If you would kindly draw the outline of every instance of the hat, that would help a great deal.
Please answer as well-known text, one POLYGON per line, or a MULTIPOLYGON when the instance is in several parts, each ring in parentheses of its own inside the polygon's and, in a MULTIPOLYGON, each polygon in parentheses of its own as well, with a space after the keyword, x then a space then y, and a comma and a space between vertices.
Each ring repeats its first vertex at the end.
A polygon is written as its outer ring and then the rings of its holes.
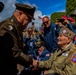
POLYGON ((73 39, 75 35, 76 34, 67 28, 68 27, 62 26, 60 30, 60 33, 58 34, 61 34, 70 38, 73 39))
POLYGON ((67 19, 69 17, 65 15, 61 17, 63 18, 61 19, 67 19))
POLYGON ((1 1, 0 3, 0 12, 3 10, 4 6, 4 5, 1 1))
POLYGON ((72 13, 74 14, 71 14, 71 17, 76 16, 76 10, 72 13))
POLYGON ((36 44, 36 47, 39 48, 42 46, 45 46, 45 42, 40 40, 39 38, 36 44))
POLYGON ((70 17, 67 19, 72 22, 74 22, 74 19, 70 17))
POLYGON ((15 3, 17 4, 15 4, 16 8, 16 9, 20 10, 27 14, 28 14, 29 17, 33 19, 34 19, 34 13, 36 9, 36 7, 32 7, 28 5, 24 4, 15 3))

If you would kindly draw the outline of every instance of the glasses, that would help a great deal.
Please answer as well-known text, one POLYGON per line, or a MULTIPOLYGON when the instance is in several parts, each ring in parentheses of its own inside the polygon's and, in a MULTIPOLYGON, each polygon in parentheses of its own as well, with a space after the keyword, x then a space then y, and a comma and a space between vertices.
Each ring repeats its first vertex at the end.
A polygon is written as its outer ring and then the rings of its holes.
POLYGON ((44 24, 48 24, 49 19, 48 21, 42 23, 44 24))

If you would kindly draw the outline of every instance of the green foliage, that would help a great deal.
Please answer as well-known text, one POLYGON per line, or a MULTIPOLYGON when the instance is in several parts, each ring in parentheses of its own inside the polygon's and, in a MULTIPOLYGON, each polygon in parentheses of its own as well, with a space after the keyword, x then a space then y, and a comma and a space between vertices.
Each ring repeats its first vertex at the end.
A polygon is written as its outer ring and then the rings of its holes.
MULTIPOLYGON (((74 11, 76 8, 76 0, 67 0, 66 3, 66 14, 70 16, 74 11)), ((73 19, 74 18, 76 24, 76 17, 74 15, 73 19)))
POLYGON ((55 22, 58 17, 59 18, 60 18, 64 15, 66 15, 66 13, 65 12, 56 12, 52 14, 51 17, 52 22, 56 23, 55 22))
POLYGON ((76 8, 76 0, 67 0, 66 3, 66 14, 69 15, 73 13, 76 8))
MULTIPOLYGON (((56 23, 55 22, 55 20, 58 18, 60 18, 64 15, 70 16, 74 11, 76 8, 76 0, 66 0, 66 12, 56 12, 52 14, 50 18, 51 18, 52 22, 56 23)), ((75 19, 76 21, 76 18, 75 19)))

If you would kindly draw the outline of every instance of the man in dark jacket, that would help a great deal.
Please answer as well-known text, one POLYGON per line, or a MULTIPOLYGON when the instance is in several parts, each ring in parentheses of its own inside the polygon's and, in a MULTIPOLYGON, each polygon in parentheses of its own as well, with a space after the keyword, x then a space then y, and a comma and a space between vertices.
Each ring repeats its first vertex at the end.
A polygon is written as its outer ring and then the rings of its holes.
POLYGON ((41 31, 40 34, 40 36, 41 40, 45 41, 46 45, 46 47, 49 51, 52 55, 55 51, 57 47, 57 33, 56 35, 57 31, 56 33, 57 29, 56 31, 56 25, 53 23, 51 21, 48 16, 44 16, 42 19, 44 26, 44 35, 41 31))
POLYGON ((16 9, 12 16, 12 17, 9 18, 5 20, 0 23, 0 62, 1 60, 0 65, 0 74, 5 75, 17 75, 17 63, 18 63, 24 66, 28 66, 33 63, 31 62, 33 61, 31 57, 23 53, 25 49, 25 44, 23 42, 23 36, 22 32, 23 30, 33 18, 34 14, 36 8, 34 7, 32 7, 28 5, 16 3, 16 5, 15 3, 16 9))

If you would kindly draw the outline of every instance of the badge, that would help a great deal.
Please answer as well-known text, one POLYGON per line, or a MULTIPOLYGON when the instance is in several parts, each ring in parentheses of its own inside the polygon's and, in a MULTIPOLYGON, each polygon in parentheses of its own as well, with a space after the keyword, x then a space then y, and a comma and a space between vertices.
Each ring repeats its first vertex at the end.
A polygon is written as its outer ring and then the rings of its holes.
POLYGON ((66 32, 66 30, 63 30, 62 33, 65 34, 66 32))
POLYGON ((53 29, 56 30, 56 28, 53 29))
POLYGON ((33 42, 30 42, 30 46, 33 46, 33 42))
POLYGON ((10 24, 9 26, 9 30, 12 30, 13 28, 10 24))
POLYGON ((50 56, 50 54, 46 54, 46 56, 50 56))
POLYGON ((76 63, 76 54, 74 54, 72 58, 72 62, 76 63))
POLYGON ((69 55, 65 53, 61 54, 64 56, 68 56, 69 55))

